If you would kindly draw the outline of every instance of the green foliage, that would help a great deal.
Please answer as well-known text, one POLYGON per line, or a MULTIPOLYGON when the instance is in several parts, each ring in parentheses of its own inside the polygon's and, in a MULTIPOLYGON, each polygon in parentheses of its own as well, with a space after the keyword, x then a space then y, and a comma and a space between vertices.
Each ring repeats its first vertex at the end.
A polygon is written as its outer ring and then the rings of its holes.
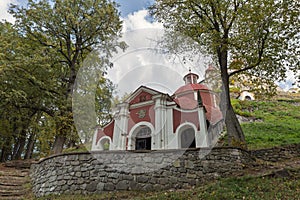
POLYGON ((241 89, 237 87, 233 87, 231 88, 230 89, 230 93, 240 93, 241 91, 241 89))
POLYGON ((63 153, 80 152, 87 152, 87 149, 91 149, 91 144, 87 145, 87 144, 84 145, 79 145, 75 147, 71 147, 63 150, 63 153))
POLYGON ((300 25, 298 18, 300 10, 300 3, 292 0, 283 1, 267 0, 263 0, 247 2, 241 0, 235 1, 230 0, 222 1, 206 0, 198 1, 190 0, 182 1, 170 0, 166 1, 162 0, 157 0, 155 4, 151 7, 151 12, 155 18, 162 22, 167 31, 166 42, 165 44, 171 52, 184 52, 187 48, 192 49, 200 50, 216 57, 216 63, 221 56, 217 54, 217 50, 222 46, 224 51, 230 51, 231 56, 228 66, 221 66, 232 70, 234 73, 248 71, 248 75, 254 75, 261 80, 270 80, 285 76, 285 66, 296 72, 299 67, 299 36, 298 32, 300 25))
POLYGON ((193 57, 195 53, 202 53, 210 56, 220 69, 221 76, 224 90, 221 101, 226 111, 225 121, 230 140, 234 138, 237 141, 245 142, 244 135, 240 126, 230 105, 229 84, 230 84, 229 77, 241 73, 245 73, 247 77, 251 77, 252 85, 256 85, 261 96, 267 92, 274 93, 274 81, 283 80, 286 76, 286 70, 287 68, 297 73, 300 68, 299 61, 300 40, 299 33, 300 23, 299 19, 300 11, 300 5, 299 1, 289 0, 284 1, 270 0, 245 1, 243 0, 226 0, 222 1, 212 0, 185 0, 181 1, 173 0, 156 0, 155 4, 149 8, 151 13, 158 21, 163 23, 166 31, 166 35, 162 44, 166 48, 172 53, 193 57), (191 55, 186 55, 186 51, 191 55))
MULTIPOLYGON (((64 147, 73 146, 79 143, 79 138, 74 126, 72 106, 73 91, 75 87, 75 80, 79 70, 87 56, 93 51, 95 54, 93 66, 100 66, 97 72, 101 75, 107 70, 111 54, 121 48, 125 48, 125 44, 117 39, 121 36, 121 23, 115 3, 107 0, 43 0, 39 1, 29 0, 26 7, 11 5, 10 12, 17 19, 14 25, 7 23, 0 23, 0 107, 0 142, 1 160, 19 158, 24 154, 40 156, 50 155, 51 148, 58 154, 64 147)), ((92 97, 96 99, 96 111, 100 119, 94 120, 93 124, 111 119, 108 113, 113 86, 109 81, 99 76, 95 95, 92 97)), ((90 138, 86 138, 87 143, 90 138)))

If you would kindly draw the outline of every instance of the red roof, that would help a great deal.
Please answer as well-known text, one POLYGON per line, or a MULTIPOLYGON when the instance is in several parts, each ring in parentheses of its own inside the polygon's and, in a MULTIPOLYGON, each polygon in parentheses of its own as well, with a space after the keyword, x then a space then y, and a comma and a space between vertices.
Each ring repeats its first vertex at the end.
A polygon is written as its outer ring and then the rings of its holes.
POLYGON ((189 84, 185 85, 181 87, 175 91, 175 94, 177 94, 188 91, 203 90, 208 90, 210 89, 206 86, 202 84, 189 84))
POLYGON ((189 109, 189 110, 197 108, 198 104, 198 102, 190 98, 183 96, 184 97, 180 97, 173 100, 181 107, 179 108, 185 109, 189 109))
MULTIPOLYGON (((206 117, 212 125, 216 123, 222 119, 222 114, 219 108, 220 107, 215 107, 212 105, 211 96, 213 94, 207 93, 204 94, 200 92, 203 103, 206 109, 206 117)), ((189 110, 194 109, 198 107, 198 101, 194 99, 194 94, 189 94, 189 93, 182 96, 180 96, 174 99, 175 102, 183 109, 187 109, 189 110)), ((176 95, 189 91, 205 90, 209 90, 210 89, 206 86, 202 84, 188 84, 179 88, 175 93, 175 95, 176 95)))
POLYGON ((213 106, 208 106, 206 105, 205 107, 207 111, 206 113, 206 117, 207 119, 210 123, 210 124, 214 125, 215 124, 221 120, 223 119, 222 113, 221 112, 219 108, 211 107, 213 106))

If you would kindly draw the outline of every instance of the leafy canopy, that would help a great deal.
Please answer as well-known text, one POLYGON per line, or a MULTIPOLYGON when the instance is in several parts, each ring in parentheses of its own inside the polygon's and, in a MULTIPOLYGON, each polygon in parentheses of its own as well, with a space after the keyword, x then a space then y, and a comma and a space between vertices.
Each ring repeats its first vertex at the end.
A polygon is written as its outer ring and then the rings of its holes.
POLYGON ((167 45, 171 51, 184 51, 188 45, 189 49, 192 46, 203 53, 205 53, 213 56, 219 65, 218 49, 227 50, 229 54, 227 67, 231 75, 246 71, 250 74, 261 78, 273 80, 282 80, 285 76, 286 69, 290 69, 296 73, 300 68, 299 64, 300 46, 300 36, 299 32, 300 24, 300 5, 299 1, 289 0, 259 0, 255 1, 233 0, 157 0, 154 6, 151 7, 151 12, 155 18, 162 22, 167 32, 166 41, 167 45), (178 43, 178 34, 181 38, 178 43))

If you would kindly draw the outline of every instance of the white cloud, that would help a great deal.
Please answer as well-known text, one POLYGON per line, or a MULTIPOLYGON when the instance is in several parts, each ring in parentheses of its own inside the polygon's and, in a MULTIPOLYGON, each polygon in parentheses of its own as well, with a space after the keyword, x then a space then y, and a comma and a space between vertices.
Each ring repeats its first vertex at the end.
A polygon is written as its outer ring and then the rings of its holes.
POLYGON ((141 10, 139 11, 132 13, 134 14, 130 14, 124 19, 123 20, 123 32, 126 32, 134 30, 141 29, 153 28, 162 29, 163 27, 161 23, 156 22, 152 22, 152 23, 145 19, 148 15, 148 11, 146 10, 141 10))
POLYGON ((192 63, 184 64, 178 59, 171 59, 161 51, 157 46, 157 41, 161 40, 164 32, 162 24, 157 22, 151 22, 147 20, 148 14, 147 10, 141 10, 130 15, 123 19, 123 39, 129 46, 125 52, 119 52, 113 59, 114 67, 108 71, 108 78, 118 85, 119 97, 126 92, 128 93, 133 91, 141 85, 145 85, 152 88, 166 93, 173 94, 177 88, 183 85, 184 83, 182 79, 184 75, 188 72, 188 68, 191 67, 192 71, 202 75, 203 73, 199 66, 205 67, 202 63, 192 63))
POLYGON ((9 5, 12 4, 16 4, 18 3, 17 0, 1 0, 0 3, 0 19, 1 21, 6 20, 9 22, 13 23, 15 22, 15 18, 7 12, 9 8, 9 5))
POLYGON ((293 83, 297 82, 296 81, 296 79, 295 75, 292 71, 288 70, 287 70, 286 74, 287 78, 286 77, 285 81, 282 81, 277 83, 284 91, 288 91, 289 89, 293 87, 293 83))

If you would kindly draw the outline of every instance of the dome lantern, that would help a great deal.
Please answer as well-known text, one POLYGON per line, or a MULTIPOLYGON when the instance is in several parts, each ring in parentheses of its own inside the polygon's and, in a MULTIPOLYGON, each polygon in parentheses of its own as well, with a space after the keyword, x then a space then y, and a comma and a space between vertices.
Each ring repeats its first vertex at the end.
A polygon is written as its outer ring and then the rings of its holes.
POLYGON ((191 69, 189 69, 189 73, 188 74, 184 76, 183 80, 184 80, 186 85, 189 84, 197 84, 197 81, 199 77, 197 74, 193 73, 191 73, 191 69))

